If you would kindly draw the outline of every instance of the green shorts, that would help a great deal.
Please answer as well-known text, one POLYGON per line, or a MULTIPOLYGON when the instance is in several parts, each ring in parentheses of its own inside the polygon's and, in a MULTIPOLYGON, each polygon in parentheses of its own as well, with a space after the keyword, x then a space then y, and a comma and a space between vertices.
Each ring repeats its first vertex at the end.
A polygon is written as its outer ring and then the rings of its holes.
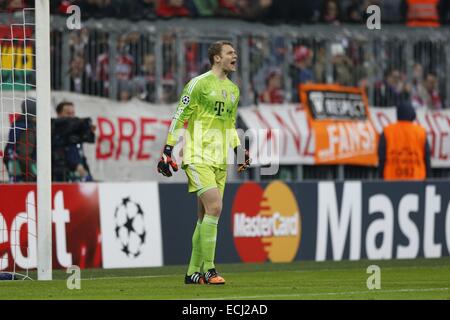
POLYGON ((188 192, 196 192, 198 196, 209 190, 213 188, 218 188, 222 196, 223 196, 226 180, 227 175, 227 171, 219 168, 207 165, 199 164, 188 164, 183 167, 188 178, 188 192))

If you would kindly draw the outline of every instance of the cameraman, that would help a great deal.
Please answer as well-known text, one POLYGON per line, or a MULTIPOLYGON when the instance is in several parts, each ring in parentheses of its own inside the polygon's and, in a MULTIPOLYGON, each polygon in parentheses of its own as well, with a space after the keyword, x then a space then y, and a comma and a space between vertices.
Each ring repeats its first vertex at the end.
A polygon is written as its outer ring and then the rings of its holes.
POLYGON ((95 126, 91 124, 90 119, 80 119, 74 116, 76 115, 73 102, 63 101, 56 106, 57 119, 52 121, 53 169, 53 180, 58 181, 65 181, 78 182, 93 181, 83 149, 83 142, 94 142, 94 138, 95 126))

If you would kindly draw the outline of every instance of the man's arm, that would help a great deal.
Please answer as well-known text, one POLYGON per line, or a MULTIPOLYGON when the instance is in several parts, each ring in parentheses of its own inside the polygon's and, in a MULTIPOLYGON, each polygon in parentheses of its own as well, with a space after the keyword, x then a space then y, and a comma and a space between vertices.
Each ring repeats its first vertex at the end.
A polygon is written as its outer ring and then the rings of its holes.
POLYGON ((176 112, 173 117, 172 122, 169 129, 166 145, 174 146, 178 140, 179 134, 179 130, 183 128, 185 121, 189 120, 196 107, 198 103, 197 98, 199 95, 198 93, 199 89, 197 83, 191 83, 196 80, 194 78, 186 85, 180 98, 177 108, 176 112))
POLYGON ((233 130, 231 138, 230 145, 233 149, 233 151, 237 147, 241 145, 240 139, 236 129, 237 113, 240 95, 238 92, 238 96, 236 98, 236 103, 235 103, 232 117, 233 123, 232 121, 233 130))
POLYGON ((250 165, 251 160, 249 156, 249 152, 242 146, 236 128, 237 112, 239 101, 240 95, 238 92, 238 96, 236 99, 236 103, 234 107, 233 114, 233 130, 230 145, 233 149, 237 159, 238 167, 238 172, 245 171, 250 165))
POLYGON ((192 79, 185 87, 179 101, 177 109, 170 126, 165 146, 160 161, 158 162, 157 171, 167 177, 173 176, 170 168, 174 171, 178 171, 178 166, 175 161, 172 160, 172 150, 178 140, 180 131, 184 126, 185 121, 189 120, 198 103, 199 89, 197 85, 198 80, 192 79))

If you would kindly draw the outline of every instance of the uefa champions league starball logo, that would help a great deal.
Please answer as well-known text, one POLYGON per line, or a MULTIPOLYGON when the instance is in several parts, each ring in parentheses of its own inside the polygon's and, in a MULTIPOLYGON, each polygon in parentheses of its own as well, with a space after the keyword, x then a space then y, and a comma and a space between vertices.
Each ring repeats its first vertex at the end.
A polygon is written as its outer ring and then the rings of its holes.
POLYGON ((146 235, 144 213, 139 203, 135 202, 128 197, 122 199, 121 203, 115 208, 114 218, 115 220, 115 232, 116 240, 120 242, 121 246, 121 250, 127 257, 136 258, 142 253, 141 249, 144 244, 146 239, 146 235))
POLYGON ((190 103, 190 97, 186 95, 181 98, 181 102, 186 106, 190 103))

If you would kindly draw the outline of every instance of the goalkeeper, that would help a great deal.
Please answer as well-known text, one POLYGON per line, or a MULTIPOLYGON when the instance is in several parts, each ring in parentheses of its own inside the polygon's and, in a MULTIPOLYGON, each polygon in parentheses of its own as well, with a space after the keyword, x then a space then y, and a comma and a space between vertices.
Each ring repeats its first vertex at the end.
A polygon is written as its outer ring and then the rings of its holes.
POLYGON ((158 172, 169 178, 172 174, 171 169, 176 172, 179 168, 172 158, 172 150, 179 137, 179 130, 183 129, 185 121, 189 121, 184 138, 183 161, 182 167, 188 178, 188 191, 197 193, 198 199, 198 220, 192 238, 192 251, 189 265, 185 279, 185 284, 224 284, 226 280, 217 273, 214 263, 218 223, 222 208, 222 202, 227 172, 227 159, 229 146, 233 148, 239 162, 238 171, 241 172, 247 169, 250 163, 248 151, 241 146, 235 127, 237 111, 240 96, 239 89, 227 76, 236 70, 237 54, 230 42, 220 41, 212 44, 208 50, 208 57, 211 64, 211 70, 194 78, 185 86, 170 127, 167 140, 161 159, 158 164, 158 172))

